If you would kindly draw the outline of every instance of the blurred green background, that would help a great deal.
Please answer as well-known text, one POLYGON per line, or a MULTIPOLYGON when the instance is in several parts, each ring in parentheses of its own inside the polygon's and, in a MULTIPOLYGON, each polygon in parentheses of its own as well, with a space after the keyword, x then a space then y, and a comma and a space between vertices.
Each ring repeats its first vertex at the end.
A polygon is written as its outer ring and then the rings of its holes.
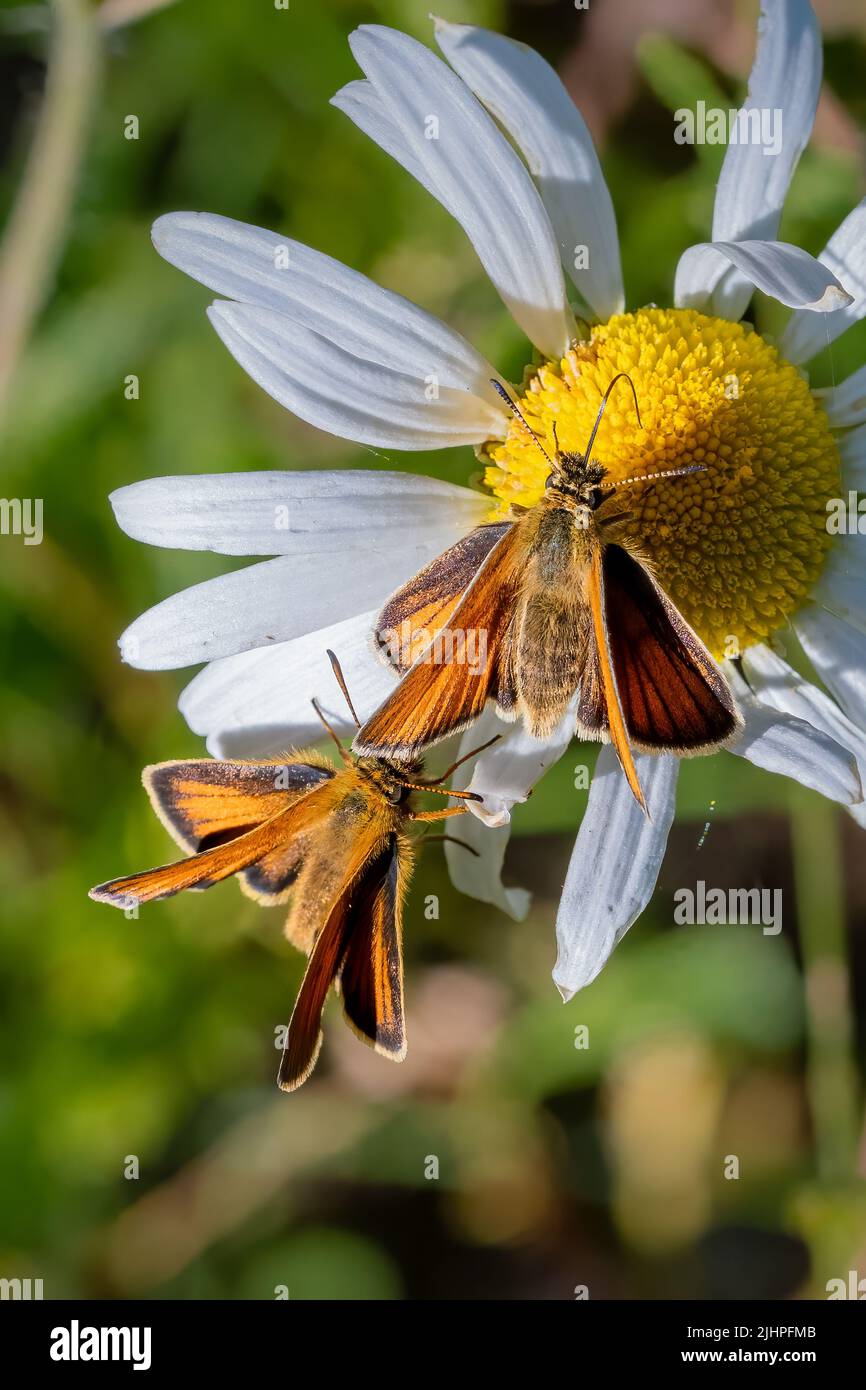
MULTIPOLYGON (((121 484, 166 472, 388 465, 289 416, 247 379, 206 324, 207 292, 161 261, 149 245, 151 219, 169 209, 207 209, 288 232, 407 294, 457 326, 507 373, 518 375, 527 353, 460 231, 430 197, 327 103, 356 72, 346 39, 358 22, 390 22, 430 41, 426 0, 293 0, 286 11, 267 0, 182 0, 124 25, 124 0, 97 14, 80 0, 61 0, 70 80, 60 145, 73 185, 67 218, 62 178, 46 181, 49 216, 31 292, 34 327, 10 365, 2 432, 3 494, 45 499, 44 544, 1 537, 0 804, 0 1276, 43 1278, 46 1297, 274 1298, 485 1298, 635 1298, 824 1296, 825 1280, 866 1268, 861 1092, 866 991, 866 868, 861 831, 836 809, 728 755, 686 763, 671 844, 653 903, 595 983, 565 1008, 551 980, 556 900, 587 794, 574 788, 577 745, 516 814, 506 873, 534 891, 532 915, 520 926, 451 890, 438 847, 422 856, 406 915, 410 1057, 397 1069, 363 1050, 331 1011, 316 1077, 292 1098, 276 1091, 273 1028, 288 1019, 303 963, 281 938, 282 910, 261 911, 231 884, 151 908, 137 923, 87 900, 89 884, 167 858, 167 840, 138 784, 143 763, 202 752, 174 708, 188 673, 149 674, 120 666, 115 638, 148 605, 234 562, 141 547, 116 530, 106 495, 121 484), (700 878, 717 885, 783 887, 785 929, 673 927, 673 890, 700 878), (127 374, 140 377, 140 399, 124 399, 127 374), (439 920, 423 915, 428 893, 440 895, 439 920), (139 117, 139 139, 123 138, 126 116, 139 117)), ((598 138, 618 212, 629 305, 668 301, 679 251, 708 234, 719 149, 675 146, 670 111, 695 100, 737 101, 753 54, 755 4, 594 0, 585 14, 568 3, 451 0, 445 17, 489 24, 539 47, 561 70, 598 138)), ((860 3, 818 4, 826 32, 825 97, 785 215, 781 236, 815 251, 863 193, 866 25, 860 3)), ((42 6, 0 8, 0 199, 6 216, 21 193, 38 127, 50 36, 42 6)), ((462 483, 478 468, 469 450, 410 458, 409 465, 462 483)), ((866 360, 866 337, 854 329, 818 368, 824 383, 866 360)))

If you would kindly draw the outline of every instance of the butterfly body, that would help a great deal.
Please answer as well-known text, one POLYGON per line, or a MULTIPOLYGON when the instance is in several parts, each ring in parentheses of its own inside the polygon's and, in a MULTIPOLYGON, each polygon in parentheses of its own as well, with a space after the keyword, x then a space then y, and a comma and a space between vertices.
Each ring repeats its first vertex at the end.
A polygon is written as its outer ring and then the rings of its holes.
POLYGON ((509 642, 509 678, 499 692, 498 711, 504 718, 522 718, 533 737, 542 738, 551 734, 566 714, 585 667, 590 634, 587 580, 593 551, 601 543, 592 506, 584 499, 550 487, 538 505, 515 521, 515 559, 518 575, 514 617, 509 642))

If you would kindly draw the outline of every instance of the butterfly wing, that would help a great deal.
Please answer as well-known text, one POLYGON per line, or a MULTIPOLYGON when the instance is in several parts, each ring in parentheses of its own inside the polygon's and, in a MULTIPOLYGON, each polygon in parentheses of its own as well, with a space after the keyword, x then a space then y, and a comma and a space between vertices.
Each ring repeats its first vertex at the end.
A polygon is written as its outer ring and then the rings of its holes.
POLYGON ((359 892, 356 910, 358 928, 350 935, 340 974, 340 989, 345 1017, 356 1034, 381 1054, 402 1061, 406 1050, 403 998, 402 908, 409 868, 409 847, 396 833, 391 835, 368 870, 359 892))
POLYGON ((378 650, 403 676, 453 615, 455 609, 491 550, 510 528, 510 522, 479 526, 435 559, 405 584, 389 599, 379 616, 374 637, 378 650))
POLYGON ((712 656, 643 564, 620 546, 607 545, 603 559, 605 609, 612 661, 624 719, 632 744, 642 751, 668 751, 680 754, 705 753, 728 743, 741 724, 729 686, 712 656))
POLYGON ((581 679, 577 716, 579 732, 588 737, 610 737, 638 803, 645 805, 633 761, 631 747, 646 752, 704 753, 731 740, 740 723, 728 685, 712 657, 641 562, 618 545, 596 546, 591 562, 589 597, 594 640, 590 645, 581 679))
POLYGON ((156 765, 145 770, 144 781, 158 814, 178 841, 194 851, 188 859, 108 882, 91 890, 90 897, 122 908, 173 895, 188 888, 205 888, 243 870, 250 875, 250 888, 265 897, 280 898, 297 869, 297 861, 291 850, 298 837, 313 828, 329 809, 328 785, 334 774, 330 767, 304 763, 291 764, 223 763, 212 759, 156 765), (276 778, 286 781, 281 788, 276 778))
MULTIPOLYGON (((180 845, 193 853, 227 842, 252 829, 334 775, 334 767, 314 754, 303 754, 304 760, 279 763, 268 761, 179 760, 146 767, 141 778, 159 818, 180 845)), ((266 904, 282 902, 298 874, 304 846, 296 837, 240 872, 240 885, 247 896, 266 904)))
POLYGON ((177 843, 192 854, 237 837, 275 815, 293 800, 334 775, 334 770, 322 760, 321 765, 307 761, 226 761, 211 759, 170 761, 146 767, 142 774, 142 781, 157 815, 177 843))
POLYGON ((498 698, 501 662, 506 638, 514 617, 518 590, 516 527, 510 524, 497 540, 447 622, 438 630, 434 642, 419 656, 398 687, 361 728, 352 746, 360 753, 401 758, 412 758, 423 748, 467 727, 480 715, 488 698, 498 698))
POLYGON ((401 854, 406 848, 395 831, 384 837, 377 835, 368 841, 368 852, 356 872, 347 880, 332 905, 316 939, 292 1015, 279 1072, 279 1086, 288 1092, 300 1086, 313 1070, 322 1042, 321 1017, 330 986, 340 981, 345 1016, 356 1033, 382 1053, 400 1061, 405 1054, 401 934, 401 906, 404 882, 401 854))

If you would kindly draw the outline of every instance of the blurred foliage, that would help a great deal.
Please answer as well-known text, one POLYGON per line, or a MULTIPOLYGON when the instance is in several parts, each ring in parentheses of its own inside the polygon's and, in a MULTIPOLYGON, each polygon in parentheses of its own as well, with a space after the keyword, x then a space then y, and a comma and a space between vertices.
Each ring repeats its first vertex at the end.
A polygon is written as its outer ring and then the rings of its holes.
MULTIPOLYGON (((114 873, 164 860, 168 847, 137 782, 143 763, 201 751, 174 707, 184 676, 130 671, 119 664, 114 641, 133 616, 176 589, 231 567, 220 557, 145 549, 114 528, 106 495, 121 484, 159 473, 295 467, 383 466, 381 459, 293 420, 245 377, 212 333, 203 313, 209 294, 158 259, 148 243, 152 217, 171 208, 207 209, 282 230, 354 266, 443 316, 514 376, 527 352, 459 230, 422 190, 327 103, 357 73, 345 39, 355 24, 376 19, 431 37, 422 0, 292 0, 288 10, 227 0, 183 0, 105 39, 104 77, 60 267, 18 376, 3 449, 5 493, 45 498, 46 540, 39 548, 2 540, 0 858, 3 945, 0 957, 0 1274, 44 1277, 47 1295, 271 1298, 280 1284, 295 1298, 502 1297, 569 1298, 584 1283, 593 1297, 782 1296, 821 1290, 866 1250, 862 1187, 819 1175, 809 1098, 803 974, 795 910, 778 938, 747 928, 673 928, 672 891, 678 883, 782 884, 794 904, 787 786, 730 755, 686 763, 669 855, 654 902, 598 980, 565 1009, 550 980, 556 898, 585 802, 573 770, 593 753, 575 746, 516 814, 508 871, 535 891, 531 919, 519 926, 452 891, 437 850, 422 858, 405 922, 411 1053, 399 1070, 365 1053, 330 1012, 324 1055, 314 1082, 292 1099, 275 1093, 273 1030, 287 1019, 302 963, 280 937, 281 916, 244 900, 233 885, 153 907, 137 922, 87 901, 86 887, 114 873), (123 398, 127 373, 140 376, 140 400, 123 398), (123 139, 127 115, 139 116, 140 139, 123 139), (439 895, 439 919, 424 917, 425 895, 439 895), (724 1178, 726 1156, 739 1156, 739 1180, 724 1178), (123 1177, 134 1154, 141 1176, 123 1177)), ((603 155, 619 217, 629 303, 667 302, 678 253, 708 233, 719 153, 673 146, 670 111, 697 98, 735 100, 742 83, 671 34, 643 36, 628 109, 612 117, 603 155)), ((11 4, 3 8, 0 207, 8 212, 21 177, 39 103, 47 36, 11 4)), ((781 234, 815 252, 864 190, 852 149, 824 144, 803 157, 781 234)), ((499 26, 564 64, 582 42, 581 18, 568 3, 462 2, 448 16, 499 26)), ((843 850, 833 894, 844 903, 862 1028, 866 883, 857 828, 832 813, 831 830, 843 850)), ((862 18, 855 34, 833 35, 826 66, 841 120, 863 121, 866 59, 862 18)), ((818 364, 822 383, 866 361, 866 334, 853 329, 818 364)), ((469 451, 412 456, 411 467, 463 482, 477 467, 469 451)), ((829 868, 801 834, 797 881, 820 900, 829 868)), ((758 323, 776 332, 778 306, 758 303, 758 323)))

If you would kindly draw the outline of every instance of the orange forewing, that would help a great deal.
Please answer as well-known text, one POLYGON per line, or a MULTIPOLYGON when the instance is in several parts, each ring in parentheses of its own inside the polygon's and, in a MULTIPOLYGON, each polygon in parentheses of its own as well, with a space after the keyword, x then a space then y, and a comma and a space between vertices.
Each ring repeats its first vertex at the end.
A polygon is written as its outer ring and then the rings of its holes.
POLYGON ((448 622, 438 630, 435 644, 422 653, 394 692, 361 728, 353 744, 357 751, 395 757, 414 757, 418 750, 468 726, 482 713, 487 698, 497 698, 500 678, 500 658, 515 611, 518 577, 513 543, 514 527, 508 527, 494 544, 448 622), (470 638, 473 650, 480 656, 483 642, 484 661, 448 659, 449 654, 467 652, 470 638))
POLYGON ((595 642, 595 663, 597 667, 596 691, 603 697, 605 720, 610 738, 632 791, 641 806, 646 810, 646 805, 632 756, 611 659, 605 615, 602 572, 603 560, 601 547, 595 547, 592 554, 588 590, 595 642))
POLYGON ((375 638, 378 649, 403 675, 453 616, 456 608, 490 551, 510 528, 511 522, 485 524, 475 529, 439 556, 399 589, 387 602, 378 617, 375 638))
POLYGON ((243 870, 289 843, 293 838, 314 828, 331 807, 325 784, 296 800, 256 827, 178 862, 108 882, 89 890, 92 898, 123 908, 171 896, 186 889, 208 887, 243 870))
POLYGON ((212 847, 252 829, 282 810, 292 801, 334 774, 325 761, 225 761, 209 759, 171 761, 145 767, 142 780, 158 816, 178 844, 192 853, 212 847))

